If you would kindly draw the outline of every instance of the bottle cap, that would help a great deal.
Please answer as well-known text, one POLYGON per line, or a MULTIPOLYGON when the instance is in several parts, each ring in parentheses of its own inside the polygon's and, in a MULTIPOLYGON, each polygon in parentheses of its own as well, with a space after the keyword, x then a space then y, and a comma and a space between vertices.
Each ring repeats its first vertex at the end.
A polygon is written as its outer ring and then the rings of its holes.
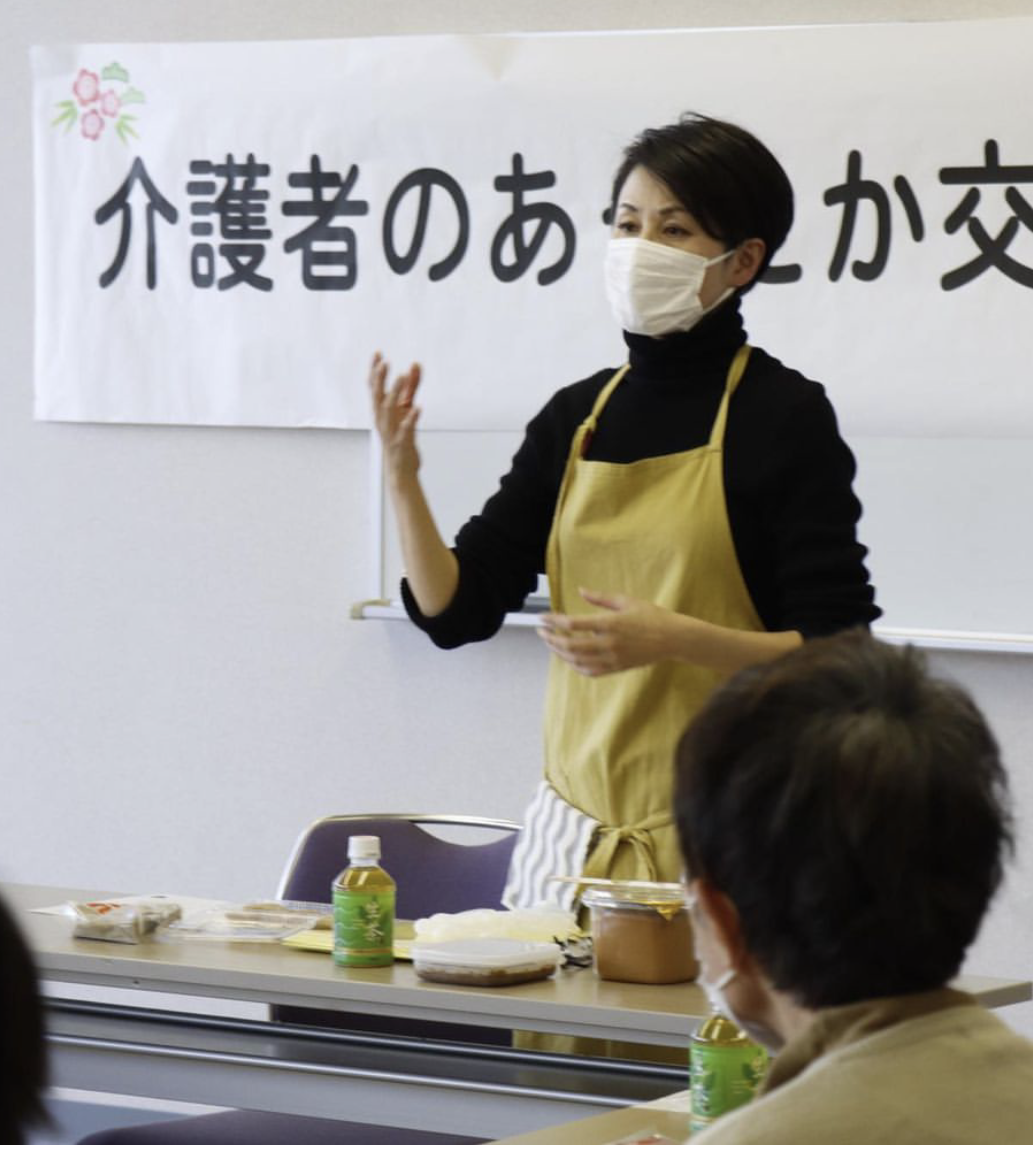
POLYGON ((380 858, 381 851, 380 840, 378 836, 370 835, 353 835, 348 838, 348 860, 371 859, 376 860, 380 858))
POLYGON ((750 1044, 751 1040, 747 1034, 741 1030, 740 1026, 719 1013, 715 1012, 705 1019, 692 1035, 693 1042, 701 1044, 710 1044, 724 1046, 750 1044))

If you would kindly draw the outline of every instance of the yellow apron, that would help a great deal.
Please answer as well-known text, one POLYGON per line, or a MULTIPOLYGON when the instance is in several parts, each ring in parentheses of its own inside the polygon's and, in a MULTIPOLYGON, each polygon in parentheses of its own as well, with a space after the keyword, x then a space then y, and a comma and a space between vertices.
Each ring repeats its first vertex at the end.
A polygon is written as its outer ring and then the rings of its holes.
MULTIPOLYGON (((742 346, 733 359, 708 444, 692 450, 621 464, 587 460, 583 456, 607 401, 629 368, 621 368, 601 391, 592 410, 573 437, 547 548, 546 565, 553 610, 567 615, 597 612, 580 597, 579 588, 626 594, 721 626, 757 631, 764 629, 743 579, 730 530, 725 499, 722 456, 728 405, 745 369, 751 348, 742 346)), ((594 678, 581 675, 563 660, 553 655, 549 672, 545 719, 546 778, 565 800, 600 822, 584 868, 590 876, 677 881, 682 870, 671 811, 674 749, 685 727, 722 677, 715 672, 687 663, 670 661, 594 678)))
MULTIPOLYGON (((729 402, 744 372, 750 349, 743 345, 733 359, 707 445, 688 451, 622 464, 589 461, 583 457, 604 406, 628 368, 621 368, 602 390, 590 414, 574 434, 547 547, 546 565, 554 611, 580 615, 598 610, 583 601, 578 588, 623 593, 725 626, 756 631, 764 629, 745 585, 732 539, 725 501, 722 453, 729 402)), ((545 713, 546 777, 562 798, 600 822, 583 869, 590 876, 677 881, 683 872, 671 809, 674 749, 685 728, 722 676, 688 663, 667 662, 595 678, 579 675, 565 660, 551 657, 545 713)), ((513 1043, 520 1048, 605 1057, 684 1064, 686 1049, 516 1031, 513 1043)))

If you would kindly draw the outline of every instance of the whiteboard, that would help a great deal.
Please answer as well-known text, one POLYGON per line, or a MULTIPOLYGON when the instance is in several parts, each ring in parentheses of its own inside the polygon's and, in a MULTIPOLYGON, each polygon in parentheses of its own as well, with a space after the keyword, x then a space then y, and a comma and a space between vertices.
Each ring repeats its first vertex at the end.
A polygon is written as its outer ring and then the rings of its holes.
POLYGON ((856 489, 864 507, 860 537, 871 548, 870 567, 884 615, 879 624, 901 628, 1025 635, 1033 634, 1033 536, 1029 528, 1029 505, 1033 482, 1033 443, 1026 439, 899 438, 858 438, 852 441, 859 468, 856 489))

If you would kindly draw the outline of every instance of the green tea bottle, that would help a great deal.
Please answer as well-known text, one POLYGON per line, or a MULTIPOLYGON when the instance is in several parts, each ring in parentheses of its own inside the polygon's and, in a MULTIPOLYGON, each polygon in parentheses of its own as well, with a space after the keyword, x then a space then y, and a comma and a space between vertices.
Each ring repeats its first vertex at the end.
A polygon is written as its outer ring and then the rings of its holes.
POLYGON ((396 886, 394 881, 380 866, 380 840, 378 836, 350 836, 348 843, 349 866, 334 880, 332 887, 334 930, 333 957, 336 965, 349 967, 374 967, 391 965, 394 959, 393 944, 396 886))
POLYGON ((722 1115, 748 1102, 754 1095, 765 1073, 767 1062, 767 1052, 735 1024, 722 1015, 715 1013, 704 1021, 694 1033, 690 1043, 691 1130, 695 1134, 706 1128, 722 1115))

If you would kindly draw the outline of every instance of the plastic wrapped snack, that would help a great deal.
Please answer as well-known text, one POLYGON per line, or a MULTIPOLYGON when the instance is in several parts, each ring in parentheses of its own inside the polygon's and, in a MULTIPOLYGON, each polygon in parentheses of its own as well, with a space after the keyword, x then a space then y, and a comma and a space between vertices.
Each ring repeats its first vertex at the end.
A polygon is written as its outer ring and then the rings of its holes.
POLYGON ((159 934, 159 941, 183 941, 274 942, 298 932, 315 928, 323 917, 318 906, 311 909, 296 909, 277 903, 252 903, 211 909, 184 918, 171 924, 159 934))
POLYGON ((68 903, 75 920, 73 936, 82 939, 108 941, 134 945, 151 936, 160 928, 170 925, 181 917, 181 907, 175 902, 163 901, 123 903, 115 901, 101 901, 86 903, 68 903))

